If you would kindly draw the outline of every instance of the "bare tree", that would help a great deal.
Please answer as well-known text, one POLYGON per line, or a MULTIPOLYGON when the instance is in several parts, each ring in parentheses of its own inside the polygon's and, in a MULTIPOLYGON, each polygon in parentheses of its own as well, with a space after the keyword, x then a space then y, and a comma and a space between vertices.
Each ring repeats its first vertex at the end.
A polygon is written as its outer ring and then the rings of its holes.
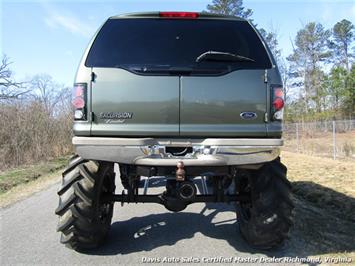
POLYGON ((70 89, 62 85, 55 82, 51 76, 47 74, 38 74, 33 77, 30 83, 31 91, 32 89, 32 96, 38 101, 42 103, 45 109, 47 114, 50 116, 55 114, 56 108, 60 103, 63 103, 63 101, 68 102, 68 98, 70 98, 70 89))
MULTIPOLYGON (((24 164, 47 160, 71 152, 72 119, 71 98, 71 90, 68 88, 55 82, 52 77, 46 74, 33 76, 31 82, 24 83, 21 92, 28 92, 25 97, 15 97, 15 93, 9 94, 7 92, 3 99, 14 99, 9 96, 14 96, 17 100, 5 100, 1 102, 0 107, 0 170, 18 166, 24 164)), ((9 78, 12 76, 7 74, 9 78)))
POLYGON ((23 83, 15 82, 13 78, 13 74, 9 67, 11 63, 6 55, 3 55, 0 66, 0 100, 4 100, 13 99, 19 98, 20 96, 29 92, 29 90, 24 90, 23 85, 23 83))

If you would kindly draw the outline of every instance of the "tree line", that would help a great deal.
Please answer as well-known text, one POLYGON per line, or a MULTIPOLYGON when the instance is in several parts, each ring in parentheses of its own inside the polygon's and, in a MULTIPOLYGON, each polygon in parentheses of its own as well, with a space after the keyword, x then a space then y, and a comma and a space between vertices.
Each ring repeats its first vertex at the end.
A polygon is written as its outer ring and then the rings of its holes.
POLYGON ((11 62, 8 57, 4 56, 0 65, 0 171, 5 169, 47 160, 63 155, 67 154, 72 150, 71 141, 72 114, 71 103, 71 89, 55 82, 52 77, 46 74, 39 74, 32 77, 27 81, 21 82, 16 82, 10 69, 11 62))

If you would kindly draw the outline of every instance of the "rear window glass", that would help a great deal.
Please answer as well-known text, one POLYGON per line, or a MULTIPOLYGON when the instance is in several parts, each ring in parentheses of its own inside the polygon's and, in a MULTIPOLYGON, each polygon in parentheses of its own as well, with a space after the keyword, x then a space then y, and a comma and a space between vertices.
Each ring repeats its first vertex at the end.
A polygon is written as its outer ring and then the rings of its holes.
POLYGON ((214 69, 227 68, 231 70, 238 68, 270 68, 271 64, 267 53, 261 41, 250 25, 244 21, 196 19, 192 20, 172 19, 160 19, 111 19, 106 22, 98 34, 89 52, 86 62, 87 67, 116 67, 130 69, 130 67, 143 67, 156 66, 161 68, 168 67, 186 67, 206 69, 214 69), (208 61, 196 62, 198 56, 207 51, 217 51, 236 54, 253 59, 254 62, 247 61, 239 62, 232 61, 225 62, 208 61))

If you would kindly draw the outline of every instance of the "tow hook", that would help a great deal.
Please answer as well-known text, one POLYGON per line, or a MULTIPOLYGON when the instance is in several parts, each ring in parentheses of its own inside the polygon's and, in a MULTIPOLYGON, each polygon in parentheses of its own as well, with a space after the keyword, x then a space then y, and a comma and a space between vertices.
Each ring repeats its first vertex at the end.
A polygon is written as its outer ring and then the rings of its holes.
POLYGON ((180 160, 177 164, 176 179, 176 181, 185 181, 185 172, 186 174, 184 167, 184 163, 181 161, 180 160))

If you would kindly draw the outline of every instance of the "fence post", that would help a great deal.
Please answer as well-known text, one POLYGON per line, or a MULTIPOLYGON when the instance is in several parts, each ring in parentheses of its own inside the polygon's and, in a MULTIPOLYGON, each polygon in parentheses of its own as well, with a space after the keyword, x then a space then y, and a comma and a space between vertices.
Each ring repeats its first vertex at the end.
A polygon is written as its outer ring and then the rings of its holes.
POLYGON ((298 154, 299 152, 299 127, 297 122, 296 125, 296 137, 297 149, 298 154))
POLYGON ((335 161, 336 157, 336 134, 335 121, 332 122, 333 130, 333 158, 335 161))

